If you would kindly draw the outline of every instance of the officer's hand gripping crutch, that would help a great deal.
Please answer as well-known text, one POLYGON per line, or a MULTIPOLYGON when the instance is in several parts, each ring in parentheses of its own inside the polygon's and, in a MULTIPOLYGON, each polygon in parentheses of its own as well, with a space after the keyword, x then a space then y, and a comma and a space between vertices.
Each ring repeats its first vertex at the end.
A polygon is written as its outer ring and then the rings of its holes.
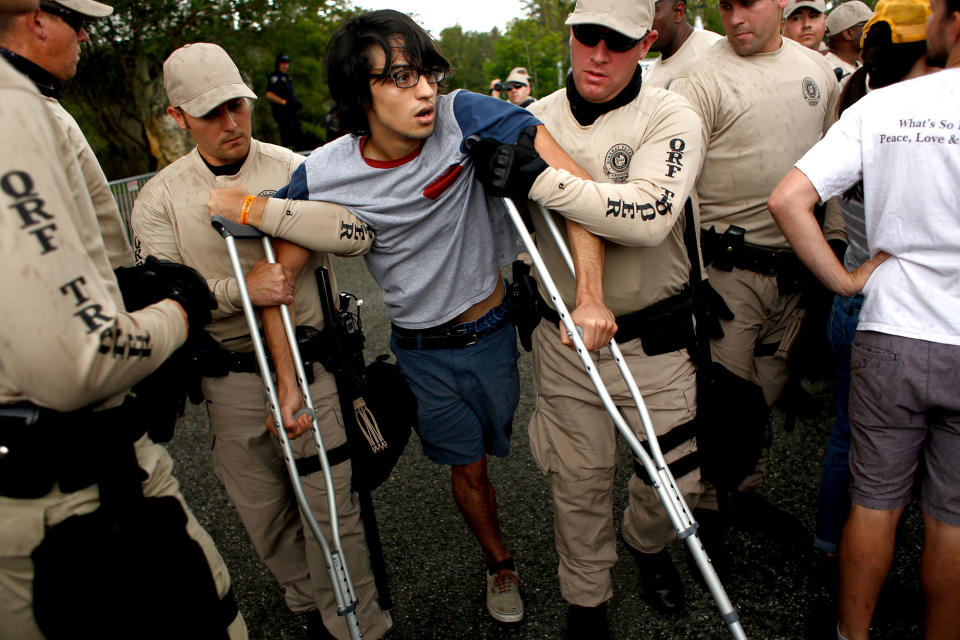
POLYGON ((282 320, 295 368, 297 380, 305 408, 297 413, 297 417, 307 412, 312 418, 312 432, 323 474, 327 497, 332 543, 328 542, 317 521, 304 493, 288 436, 284 427, 276 388, 270 372, 255 313, 246 285, 244 275, 236 247, 236 238, 261 238, 268 263, 276 263, 271 238, 251 226, 234 223, 219 215, 212 218, 211 225, 225 239, 260 371, 268 396, 269 403, 293 490, 302 515, 321 548, 338 608, 338 614, 345 617, 351 640, 360 640, 362 636, 356 612, 358 602, 341 543, 334 485, 312 399, 289 310, 285 304, 280 306, 282 320))
MULTIPOLYGON (((696 532, 698 525, 684 499, 664 458, 647 409, 634 379, 615 340, 611 340, 608 347, 633 398, 640 416, 650 453, 647 452, 625 421, 609 395, 561 298, 512 201, 505 199, 509 214, 520 232, 544 284, 604 405, 625 440, 648 474, 680 539, 685 541, 720 611, 722 618, 736 638, 746 638, 737 613, 730 602, 696 532)), ((575 277, 575 269, 572 257, 554 220, 542 205, 538 205, 539 212, 571 273, 575 277)))

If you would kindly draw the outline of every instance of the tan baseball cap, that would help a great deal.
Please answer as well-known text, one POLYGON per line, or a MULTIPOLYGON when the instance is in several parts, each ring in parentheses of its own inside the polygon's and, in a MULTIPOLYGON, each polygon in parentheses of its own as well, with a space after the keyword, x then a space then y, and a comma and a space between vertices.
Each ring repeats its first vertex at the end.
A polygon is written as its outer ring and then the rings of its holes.
POLYGON ((835 35, 860 23, 868 21, 873 16, 873 11, 865 4, 859 0, 850 0, 841 4, 835 8, 828 14, 826 22, 826 32, 831 35, 835 35))
POLYGON ((238 97, 257 98, 256 94, 245 84, 235 64, 225 50, 216 44, 208 43, 194 43, 185 45, 172 53, 165 61, 163 67, 164 86, 171 106, 182 108, 185 112, 194 117, 201 117, 223 103, 238 97))
POLYGON ((91 0, 55 0, 54 4, 58 4, 90 18, 101 18, 112 14, 114 10, 112 6, 91 0))
POLYGON ((655 0, 577 0, 575 8, 565 21, 565 25, 592 24, 601 25, 635 39, 640 39, 651 29, 655 10, 655 0))
POLYGON ((526 67, 517 67, 512 69, 504 82, 504 84, 515 82, 521 83, 530 87, 530 76, 525 68, 526 67))
POLYGON ((783 11, 783 16, 785 20, 787 18, 799 8, 808 7, 822 13, 826 12, 825 0, 790 0, 785 7, 783 11))
POLYGON ((929 0, 880 0, 877 4, 873 15, 864 28, 861 42, 862 46, 868 32, 873 25, 879 22, 886 22, 890 26, 892 43, 906 43, 926 40, 926 25, 931 12, 929 0))

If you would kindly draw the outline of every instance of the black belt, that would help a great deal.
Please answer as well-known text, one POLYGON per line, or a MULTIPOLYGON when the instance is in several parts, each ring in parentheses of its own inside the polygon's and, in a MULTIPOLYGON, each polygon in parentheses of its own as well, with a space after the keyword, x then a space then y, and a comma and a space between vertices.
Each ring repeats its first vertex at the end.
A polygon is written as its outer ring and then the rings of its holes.
POLYGON ((460 324, 453 321, 434 327, 418 330, 408 329, 392 324, 392 330, 395 336, 397 347, 405 349, 450 349, 467 347, 476 344, 482 336, 499 328, 509 320, 509 315, 505 315, 494 325, 481 331, 467 331, 456 327, 460 324))
MULTIPOLYGON (((651 356, 678 351, 691 346, 693 338, 693 300, 689 287, 685 286, 680 293, 657 302, 642 309, 616 317, 617 331, 615 339, 619 345, 639 338, 646 354, 651 356)), ((542 301, 541 307, 543 318, 559 327, 559 314, 542 301)))
POLYGON ((728 233, 720 234, 713 228, 701 230, 702 246, 705 264, 730 272, 734 267, 769 276, 777 276, 787 272, 794 272, 802 268, 802 263, 792 250, 774 250, 753 246, 743 243, 742 234, 732 236, 728 233))

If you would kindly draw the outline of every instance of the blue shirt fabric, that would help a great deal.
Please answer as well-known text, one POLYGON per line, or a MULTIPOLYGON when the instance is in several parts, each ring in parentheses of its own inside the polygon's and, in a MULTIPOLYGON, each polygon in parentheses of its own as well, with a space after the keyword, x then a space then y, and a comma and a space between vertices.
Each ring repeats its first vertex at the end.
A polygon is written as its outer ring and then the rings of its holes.
POLYGON ((417 154, 393 163, 366 162, 361 153, 366 139, 348 135, 316 150, 293 174, 290 184, 275 197, 318 200, 340 204, 369 225, 377 233, 372 249, 365 257, 372 276, 383 289, 387 312, 394 324, 408 329, 424 329, 449 321, 493 292, 499 278, 498 267, 513 260, 521 246, 501 199, 488 197, 474 177, 474 168, 464 145, 469 136, 491 137, 513 144, 525 128, 541 124, 529 111, 487 96, 459 90, 437 97, 435 129, 417 154))

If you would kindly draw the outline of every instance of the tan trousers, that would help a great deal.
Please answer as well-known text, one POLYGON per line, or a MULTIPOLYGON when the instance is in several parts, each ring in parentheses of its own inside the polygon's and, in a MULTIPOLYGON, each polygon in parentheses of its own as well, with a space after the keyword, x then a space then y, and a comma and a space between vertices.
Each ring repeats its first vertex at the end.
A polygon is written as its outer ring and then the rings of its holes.
MULTIPOLYGON (((234 504, 257 552, 284 590, 288 608, 297 613, 319 609, 328 630, 340 640, 349 638, 344 619, 337 615, 337 607, 320 548, 299 512, 290 484, 279 441, 266 430, 264 421, 269 412, 260 376, 244 373, 232 373, 223 378, 204 378, 204 388, 213 439, 214 471, 234 504)), ((391 616, 379 606, 357 499, 350 489, 351 465, 348 461, 332 467, 342 545, 359 600, 358 619, 365 638, 380 639, 392 626, 391 616)), ((330 450, 346 442, 333 376, 315 364, 315 381, 310 387, 325 449, 330 450)), ((306 496, 323 531, 330 542, 329 518, 323 474, 319 471, 301 479, 306 496)), ((295 458, 312 456, 317 452, 312 437, 308 433, 291 442, 295 458)))
MULTIPOLYGON (((19 500, 0 497, 0 640, 43 640, 43 636, 34 620, 32 604, 33 565, 29 554, 40 544, 46 530, 71 516, 90 513, 99 507, 99 493, 96 485, 77 492, 65 494, 56 489, 43 498, 35 500, 19 500)), ((190 537, 199 543, 207 559, 220 597, 226 594, 230 586, 230 578, 223 560, 209 535, 202 529, 180 494, 178 482, 171 474, 172 461, 167 451, 144 436, 135 444, 139 465, 148 475, 142 486, 145 497, 174 496, 182 503, 187 516, 187 530, 190 537)), ((239 613, 228 629, 231 640, 244 640, 248 637, 245 622, 239 613)))
MULTIPOLYGON (((763 275, 747 270, 735 268, 732 272, 716 269, 709 270, 709 280, 714 289, 720 294, 735 316, 733 320, 722 321, 723 338, 711 341, 711 354, 714 361, 721 364, 734 374, 761 387, 768 407, 779 399, 788 378, 787 358, 790 350, 801 330, 804 312, 799 306, 801 294, 779 295, 776 277, 763 275), (755 355, 756 345, 780 345, 775 355, 755 355)), ((746 478, 739 487, 741 491, 756 488, 762 483, 765 459, 758 462, 757 471, 746 478)), ((698 506, 708 509, 717 510, 716 489, 709 485, 698 506)))
MULTIPOLYGON (((537 403, 528 429, 532 453, 542 471, 550 476, 553 496, 556 546, 560 558, 559 571, 561 594, 568 603, 595 607, 613 596, 610 570, 617 560, 613 512, 613 486, 617 460, 617 431, 575 352, 560 344, 557 327, 543 320, 534 333, 534 386, 537 403)), ((622 353, 635 378, 658 436, 694 419, 696 404, 695 368, 685 351, 650 357, 643 352, 638 339, 620 346, 622 353)), ((623 515, 622 534, 630 546, 650 554, 662 550, 676 535, 654 489, 633 475, 629 482, 629 503, 623 515)), ((632 430, 644 441, 640 418, 626 385, 607 349, 591 354, 604 383, 632 430)), ((695 504, 702 489, 698 469, 676 480, 688 504, 695 504)), ((664 455, 668 464, 696 450, 695 440, 690 440, 664 455)))

